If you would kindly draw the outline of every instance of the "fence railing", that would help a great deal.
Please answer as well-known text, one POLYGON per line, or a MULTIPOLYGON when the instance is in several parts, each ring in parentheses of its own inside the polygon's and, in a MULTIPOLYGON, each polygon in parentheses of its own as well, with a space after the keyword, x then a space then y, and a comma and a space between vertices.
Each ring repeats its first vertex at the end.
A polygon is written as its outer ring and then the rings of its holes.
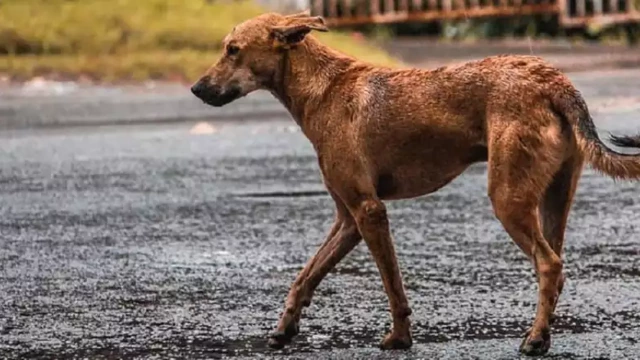
POLYGON ((312 14, 317 15, 322 15, 331 26, 349 26, 354 25, 436 21, 440 20, 489 17, 509 17, 539 14, 554 14, 558 16, 558 21, 562 27, 575 27, 584 26, 593 21, 608 23, 617 23, 640 22, 640 12, 636 8, 633 0, 372 0, 309 0, 312 14))

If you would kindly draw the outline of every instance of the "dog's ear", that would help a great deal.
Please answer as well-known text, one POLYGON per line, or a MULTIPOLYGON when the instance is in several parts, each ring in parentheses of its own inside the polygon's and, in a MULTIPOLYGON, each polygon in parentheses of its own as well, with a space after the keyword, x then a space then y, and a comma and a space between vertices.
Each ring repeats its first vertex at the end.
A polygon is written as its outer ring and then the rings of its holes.
POLYGON ((307 34, 313 30, 324 32, 329 31, 322 17, 318 16, 313 17, 307 16, 302 16, 302 14, 297 14, 288 18, 287 24, 273 27, 271 29, 271 35, 276 41, 276 45, 288 48, 302 41, 307 34))

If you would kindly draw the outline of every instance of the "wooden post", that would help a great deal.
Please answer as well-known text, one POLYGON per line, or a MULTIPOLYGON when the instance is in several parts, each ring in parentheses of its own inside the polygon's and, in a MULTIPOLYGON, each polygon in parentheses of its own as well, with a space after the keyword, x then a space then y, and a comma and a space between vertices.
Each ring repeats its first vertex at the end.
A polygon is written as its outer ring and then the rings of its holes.
POLYGON ((385 6, 384 13, 387 14, 393 14, 395 11, 394 4, 394 0, 385 0, 385 6))
POLYGON ((565 24, 568 17, 569 8, 567 2, 571 0, 555 0, 557 1, 558 11, 558 18, 559 26, 562 28, 564 24, 565 24))
POLYGON ((323 2, 326 0, 311 0, 311 7, 312 15, 317 16, 324 16, 323 7, 323 2))
POLYGON ((609 0, 611 5, 610 8, 612 13, 618 13, 619 11, 619 0, 609 0))
POLYGON ((337 0, 328 0, 329 4, 328 15, 329 18, 337 18, 337 0))
POLYGON ((401 12, 408 12, 409 8, 409 5, 408 0, 400 0, 399 7, 398 11, 401 12))
POLYGON ((370 14, 371 16, 375 16, 380 14, 379 0, 369 0, 370 10, 370 14))

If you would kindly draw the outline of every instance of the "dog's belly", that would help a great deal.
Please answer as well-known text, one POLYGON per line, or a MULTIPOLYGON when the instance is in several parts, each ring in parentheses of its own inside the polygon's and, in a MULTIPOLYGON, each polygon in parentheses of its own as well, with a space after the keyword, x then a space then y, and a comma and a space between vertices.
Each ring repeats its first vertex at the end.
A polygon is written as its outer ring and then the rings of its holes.
POLYGON ((459 175, 471 164, 487 160, 488 154, 483 117, 456 114, 436 111, 437 116, 418 108, 407 106, 404 112, 400 110, 385 112, 384 116, 359 123, 358 138, 374 179, 378 196, 383 199, 402 199, 420 196, 436 191, 447 184, 459 175))
POLYGON ((487 147, 480 145, 462 149, 457 149, 446 156, 437 157, 431 151, 426 154, 416 154, 405 157, 392 159, 386 164, 380 164, 377 174, 376 189, 378 197, 384 200, 406 199, 420 196, 435 192, 449 183, 467 169, 472 163, 487 161, 487 147))

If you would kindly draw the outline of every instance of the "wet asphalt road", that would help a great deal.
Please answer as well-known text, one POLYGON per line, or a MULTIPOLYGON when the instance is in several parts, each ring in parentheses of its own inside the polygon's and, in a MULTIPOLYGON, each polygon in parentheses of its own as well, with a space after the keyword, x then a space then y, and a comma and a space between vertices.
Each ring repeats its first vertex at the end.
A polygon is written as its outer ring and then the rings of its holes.
MULTIPOLYGON (((0 132, 0 358, 16 359, 39 358, 260 358, 367 359, 373 358, 516 359, 520 336, 533 320, 537 288, 531 266, 495 220, 486 193, 485 165, 474 166, 445 188, 424 198, 388 203, 392 229, 413 315, 414 348, 403 352, 380 352, 376 346, 391 324, 386 299, 376 267, 362 242, 321 284, 311 306, 304 312, 300 334, 289 348, 276 352, 266 347, 266 335, 275 325, 291 281, 321 242, 332 221, 332 203, 324 193, 312 148, 290 120, 216 123, 215 134, 190 135, 191 124, 0 132)), ((567 230, 565 266, 568 279, 560 302, 549 359, 634 359, 640 352, 640 184, 616 182, 587 169, 582 178, 567 230)), ((591 106, 599 128, 610 131, 640 131, 640 71, 573 75, 591 106)))

